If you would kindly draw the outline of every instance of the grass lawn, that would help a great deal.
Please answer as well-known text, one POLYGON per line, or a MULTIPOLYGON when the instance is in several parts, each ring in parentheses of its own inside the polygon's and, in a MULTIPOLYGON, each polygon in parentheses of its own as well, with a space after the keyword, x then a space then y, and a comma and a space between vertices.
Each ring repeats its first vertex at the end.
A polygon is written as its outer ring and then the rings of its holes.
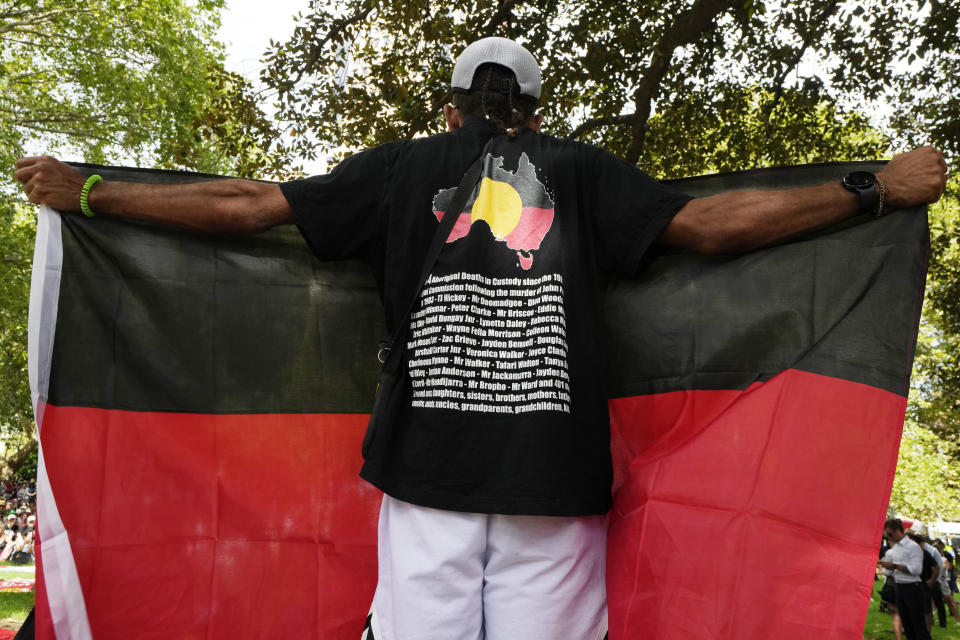
MULTIPOLYGON (((882 586, 882 580, 874 583, 874 592, 868 610, 863 636, 863 640, 893 640, 895 637, 892 630, 892 617, 887 613, 880 613, 879 608, 880 599, 879 591, 882 586)), ((947 628, 943 629, 937 625, 936 613, 934 615, 934 623, 931 633, 933 640, 960 640, 960 626, 956 625, 948 610, 947 615, 947 628)))
POLYGON ((0 580, 23 579, 35 579, 35 571, 28 571, 30 572, 10 570, 0 566, 0 580))
MULTIPOLYGON (((2 592, 0 596, 0 628, 11 629, 19 629, 34 605, 34 593, 2 592)), ((13 579, 35 579, 35 567, 30 565, 12 565, 8 562, 2 562, 0 566, 0 580, 13 579)))
POLYGON ((30 592, 28 593, 4 592, 0 594, 0 628, 13 629, 19 629, 25 619, 34 605, 34 593, 30 592))

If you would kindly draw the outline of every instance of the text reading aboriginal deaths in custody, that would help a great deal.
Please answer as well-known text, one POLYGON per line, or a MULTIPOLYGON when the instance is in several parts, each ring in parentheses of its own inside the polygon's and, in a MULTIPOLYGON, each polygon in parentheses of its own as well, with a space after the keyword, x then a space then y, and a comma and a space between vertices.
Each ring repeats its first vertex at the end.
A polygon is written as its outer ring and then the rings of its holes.
POLYGON ((444 276, 431 276, 424 287, 419 310, 411 315, 411 330, 409 371, 412 382, 414 407, 511 414, 535 411, 570 411, 569 380, 566 362, 567 347, 561 275, 552 274, 537 278, 488 278, 477 274, 456 273, 444 276))

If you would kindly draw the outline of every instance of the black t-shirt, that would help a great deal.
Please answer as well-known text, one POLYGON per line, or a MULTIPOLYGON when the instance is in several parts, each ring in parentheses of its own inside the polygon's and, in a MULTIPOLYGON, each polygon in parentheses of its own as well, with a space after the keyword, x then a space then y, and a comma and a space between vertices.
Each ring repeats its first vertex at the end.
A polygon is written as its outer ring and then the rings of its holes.
MULTIPOLYGON (((661 185, 635 167, 598 148, 526 130, 513 139, 500 133, 485 159, 483 175, 454 227, 411 316, 407 353, 413 395, 406 415, 384 432, 377 430, 360 475, 395 498, 428 507, 469 512, 566 516, 600 514, 609 510, 612 475, 599 308, 603 273, 635 274, 646 250, 689 197, 661 185)), ((364 256, 371 264, 383 297, 388 329, 392 332, 408 307, 438 220, 465 172, 495 131, 485 119, 468 119, 460 129, 428 138, 387 144, 350 157, 328 174, 281 185, 307 243, 321 260, 364 256)))

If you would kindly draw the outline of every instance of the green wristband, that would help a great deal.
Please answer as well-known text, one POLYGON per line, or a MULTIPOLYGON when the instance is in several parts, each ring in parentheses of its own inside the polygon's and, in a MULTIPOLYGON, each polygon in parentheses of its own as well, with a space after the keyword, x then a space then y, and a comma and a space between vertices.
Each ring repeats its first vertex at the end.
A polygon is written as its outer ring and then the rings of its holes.
POLYGON ((81 208, 81 212, 88 217, 95 217, 95 214, 89 206, 89 193, 94 184, 103 180, 102 176, 97 174, 93 174, 86 180, 81 190, 80 202, 81 208))

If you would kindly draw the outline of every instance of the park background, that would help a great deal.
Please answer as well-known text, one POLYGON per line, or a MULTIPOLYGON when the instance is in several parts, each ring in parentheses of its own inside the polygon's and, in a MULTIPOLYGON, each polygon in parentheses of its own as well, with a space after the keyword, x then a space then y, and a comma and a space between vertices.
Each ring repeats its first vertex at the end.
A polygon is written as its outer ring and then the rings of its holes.
MULTIPOLYGON (((923 143, 942 148, 955 176, 960 153, 960 3, 917 0, 872 0, 867 2, 682 0, 636 4, 611 1, 509 0, 467 3, 286 0, 268 3, 213 0, 0 0, 0 395, 0 436, 5 451, 0 475, 30 480, 35 476, 37 448, 26 370, 27 308, 36 214, 12 180, 13 162, 22 154, 45 153, 88 162, 185 169, 263 179, 285 179, 323 171, 350 152, 386 141, 439 132, 454 58, 466 43, 488 34, 516 38, 532 50, 544 69, 544 131, 601 145, 660 179, 791 164, 883 158, 923 143)), ((960 519, 960 225, 960 183, 952 176, 945 197, 931 208, 930 267, 909 404, 890 507, 891 512, 942 528, 960 519)), ((18 619, 33 595, 0 593, 0 618, 18 619)), ((864 637, 881 637, 888 620, 870 613, 864 637)))

